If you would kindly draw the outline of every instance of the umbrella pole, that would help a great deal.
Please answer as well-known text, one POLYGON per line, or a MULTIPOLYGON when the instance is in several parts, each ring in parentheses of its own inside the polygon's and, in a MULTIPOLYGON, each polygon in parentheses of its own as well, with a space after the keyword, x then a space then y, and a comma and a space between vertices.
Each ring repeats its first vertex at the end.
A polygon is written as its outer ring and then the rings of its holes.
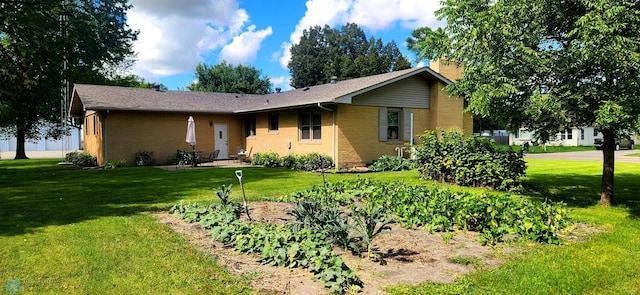
POLYGON ((196 156, 195 145, 192 145, 192 167, 196 167, 197 165, 196 160, 196 156))
POLYGON ((247 204, 245 192, 243 185, 242 178, 242 170, 236 170, 235 173, 239 181, 242 192, 244 207, 246 213, 249 221, 252 221, 252 219, 249 214, 249 210, 247 204))

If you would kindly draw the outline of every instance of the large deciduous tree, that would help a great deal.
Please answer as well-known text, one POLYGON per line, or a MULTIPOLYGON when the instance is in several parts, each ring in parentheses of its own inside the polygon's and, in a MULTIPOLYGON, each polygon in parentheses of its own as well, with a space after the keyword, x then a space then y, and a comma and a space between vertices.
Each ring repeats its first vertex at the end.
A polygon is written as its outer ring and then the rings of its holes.
POLYGON ((543 133, 559 128, 594 126, 603 132, 604 137, 601 203, 606 206, 614 202, 614 138, 620 130, 637 130, 640 122, 640 2, 633 0, 603 1, 599 0, 537 1, 513 0, 446 0, 436 15, 447 22, 445 27, 434 30, 425 27, 415 31, 408 45, 423 57, 433 59, 447 56, 449 61, 464 65, 463 78, 446 88, 452 95, 468 97, 469 101, 468 109, 477 115, 494 118, 512 129, 524 127, 543 133))
POLYGON ((196 66, 195 71, 195 76, 197 81, 186 87, 192 91, 202 91, 231 93, 264 94, 271 92, 272 84, 268 78, 262 75, 262 72, 253 67, 240 65, 236 66, 227 63, 223 61, 222 63, 212 66, 201 63, 196 66))
POLYGON ((138 34, 126 26, 126 12, 130 7, 125 0, 65 0, 59 1, 16 0, 0 2, 0 85, 0 129, 16 136, 17 140, 16 160, 25 158, 24 141, 42 136, 54 137, 61 135, 66 106, 62 96, 68 93, 69 85, 105 75, 109 69, 128 60, 133 55, 132 44, 138 34))
POLYGON ((290 85, 295 88, 310 86, 331 82, 331 77, 335 76, 340 80, 362 77, 410 68, 411 64, 401 53, 393 40, 385 45, 380 39, 373 38, 368 39, 364 31, 355 24, 350 23, 343 26, 339 29, 326 26, 322 27, 317 26, 304 30, 299 42, 291 47, 291 59, 288 65, 292 77, 290 85))

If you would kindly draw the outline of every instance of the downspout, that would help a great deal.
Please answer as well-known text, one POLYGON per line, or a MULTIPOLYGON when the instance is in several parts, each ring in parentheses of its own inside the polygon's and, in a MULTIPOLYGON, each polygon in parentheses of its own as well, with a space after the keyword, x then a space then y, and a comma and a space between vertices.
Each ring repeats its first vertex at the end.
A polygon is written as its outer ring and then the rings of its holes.
POLYGON ((331 112, 332 114, 332 157, 334 161, 334 168, 338 169, 338 164, 336 156, 336 127, 336 115, 334 110, 326 107, 322 106, 320 102, 318 102, 317 105, 320 109, 331 112))

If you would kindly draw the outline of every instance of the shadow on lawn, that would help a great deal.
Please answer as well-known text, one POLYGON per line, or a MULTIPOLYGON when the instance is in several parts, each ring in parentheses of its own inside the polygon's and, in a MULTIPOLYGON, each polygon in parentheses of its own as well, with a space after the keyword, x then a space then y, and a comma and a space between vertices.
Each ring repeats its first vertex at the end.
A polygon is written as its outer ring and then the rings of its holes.
MULTIPOLYGON (((601 189, 601 175, 587 175, 581 174, 567 173, 562 175, 554 174, 538 174, 526 177, 525 185, 535 191, 540 192, 541 197, 547 197, 553 201, 561 201, 572 207, 587 207, 599 204, 601 189)), ((628 207, 632 215, 636 217, 640 217, 640 197, 638 189, 638 183, 640 180, 637 174, 627 174, 621 173, 615 175, 614 186, 614 199, 615 205, 622 205, 628 207)))
MULTIPOLYGON (((57 166, 57 160, 40 160, 17 161, 1 161, 0 166, 0 181, 3 185, 0 201, 0 235, 11 236, 33 232, 48 225, 64 225, 107 216, 125 216, 147 211, 167 210, 171 206, 181 200, 201 200, 210 194, 212 202, 217 200, 211 189, 222 184, 234 183, 234 192, 239 190, 237 179, 234 174, 235 169, 221 168, 170 171, 149 167, 142 167, 108 170, 82 170, 75 168, 57 166)), ((250 174, 245 168, 245 177, 248 182, 258 181, 264 178, 285 183, 291 179, 291 171, 256 168, 247 168, 252 169, 250 174)))

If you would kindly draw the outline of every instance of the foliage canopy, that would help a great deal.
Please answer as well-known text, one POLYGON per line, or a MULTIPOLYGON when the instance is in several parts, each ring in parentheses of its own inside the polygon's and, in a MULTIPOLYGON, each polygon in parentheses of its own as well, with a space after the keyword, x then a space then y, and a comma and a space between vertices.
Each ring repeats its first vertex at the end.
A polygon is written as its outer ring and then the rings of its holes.
POLYGON ((67 102, 60 97, 69 95, 70 85, 102 79, 120 65, 126 64, 133 55, 132 44, 138 35, 126 25, 126 12, 130 7, 126 0, 27 1, 0 1, 0 94, 0 127, 4 131, 16 135, 18 142, 16 158, 26 158, 24 151, 24 143, 26 139, 33 139, 45 135, 49 137, 58 137, 65 131, 61 129, 67 102), (48 131, 42 135, 42 130, 48 131))
POLYGON ((299 43, 291 46, 291 59, 288 65, 292 78, 290 85, 295 88, 299 88, 328 83, 334 75, 339 80, 362 77, 410 68, 412 64, 401 54, 394 40, 384 45, 381 39, 376 39, 372 37, 368 39, 363 30, 353 23, 349 23, 339 28, 332 28, 326 25, 324 27, 316 26, 304 30, 299 43))
POLYGON ((268 77, 263 76, 262 72, 251 66, 246 66, 240 65, 236 66, 227 63, 223 61, 222 63, 212 66, 201 63, 196 66, 195 71, 195 76, 197 81, 186 87, 192 91, 202 91, 232 93, 263 94, 271 92, 272 85, 268 77))
POLYGON ((612 1, 582 0, 557 1, 489 0, 446 0, 436 15, 448 23, 445 27, 434 30, 423 28, 416 30, 408 41, 410 48, 424 58, 435 59, 447 56, 447 60, 464 65, 463 78, 445 88, 454 96, 463 96, 469 99, 468 109, 477 115, 491 118, 513 130, 523 127, 543 133, 551 133, 560 128, 594 126, 603 132, 605 144, 601 201, 606 205, 613 201, 614 136, 620 130, 637 130, 640 122, 640 2, 628 0, 612 1))

